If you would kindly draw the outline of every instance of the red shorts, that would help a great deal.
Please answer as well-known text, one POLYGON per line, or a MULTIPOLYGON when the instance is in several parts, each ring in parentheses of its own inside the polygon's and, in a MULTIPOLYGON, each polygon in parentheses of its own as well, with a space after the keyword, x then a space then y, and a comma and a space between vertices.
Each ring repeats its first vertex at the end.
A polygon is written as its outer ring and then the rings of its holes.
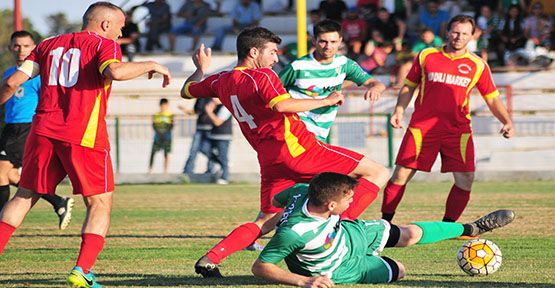
POLYGON ((475 172, 474 145, 471 132, 460 132, 456 133, 438 132, 422 131, 421 129, 409 127, 405 134, 396 159, 396 165, 428 172, 430 171, 439 153, 442 159, 441 172, 475 172))
POLYGON ((114 191, 114 178, 110 154, 108 150, 98 150, 38 135, 31 132, 29 136, 25 147, 20 186, 41 194, 55 194, 56 186, 68 175, 73 187, 73 193, 88 196, 114 191))
POLYGON ((283 209, 272 206, 272 200, 274 195, 298 183, 307 183, 316 175, 323 172, 333 172, 345 174, 350 174, 357 166, 364 155, 355 152, 347 149, 322 143, 319 140, 316 145, 295 158, 289 158, 277 163, 261 163, 261 196, 260 200, 261 204, 260 209, 263 213, 277 213, 283 209))

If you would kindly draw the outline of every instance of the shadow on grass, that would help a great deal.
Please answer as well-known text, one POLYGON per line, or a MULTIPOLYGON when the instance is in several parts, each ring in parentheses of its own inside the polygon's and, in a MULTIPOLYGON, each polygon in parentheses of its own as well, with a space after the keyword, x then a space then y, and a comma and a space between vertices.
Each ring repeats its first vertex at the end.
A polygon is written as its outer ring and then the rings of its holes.
MULTIPOLYGON (((207 287, 219 285, 220 286, 243 286, 258 285, 262 286, 270 283, 252 276, 231 276, 220 279, 204 279, 200 277, 192 276, 179 276, 152 274, 117 274, 108 273, 104 274, 97 274, 101 284, 112 287, 145 286, 173 287, 182 286, 202 286, 207 287)), ((555 284, 549 283, 526 283, 504 282, 480 281, 473 282, 463 281, 420 280, 419 280, 404 280, 393 283, 398 286, 417 287, 509 287, 536 288, 536 287, 551 288, 555 288, 555 284)), ((55 273, 38 274, 34 273, 10 273, 2 275, 15 278, 35 278, 33 279, 7 280, 0 280, 0 286, 7 285, 35 286, 36 285, 44 286, 61 287, 65 285, 65 274, 55 273)))

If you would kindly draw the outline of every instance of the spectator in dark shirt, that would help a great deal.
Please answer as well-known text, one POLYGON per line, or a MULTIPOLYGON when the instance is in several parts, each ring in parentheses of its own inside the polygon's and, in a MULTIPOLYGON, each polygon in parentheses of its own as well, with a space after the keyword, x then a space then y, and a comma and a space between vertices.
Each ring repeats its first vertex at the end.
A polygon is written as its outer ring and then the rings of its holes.
POLYGON ((206 31, 207 25, 207 20, 211 12, 210 5, 202 0, 187 0, 182 6, 177 14, 178 17, 186 19, 181 25, 174 27, 169 35, 170 49, 173 53, 175 49, 175 34, 180 34, 191 33, 193 40, 191 51, 192 51, 197 47, 200 40, 200 36, 206 31))
POLYGON ((132 21, 132 16, 134 9, 127 11, 125 26, 122 29, 122 36, 117 41, 121 46, 122 53, 127 57, 129 62, 132 62, 136 53, 140 51, 140 42, 139 40, 140 36, 140 32, 137 24, 132 21))
POLYGON ((232 24, 229 26, 220 27, 216 32, 214 42, 212 46, 212 50, 219 51, 222 49, 222 46, 226 33, 234 32, 237 33, 241 30, 247 27, 253 26, 257 26, 262 18, 262 11, 259 4, 250 0, 241 0, 239 4, 235 6, 233 10, 231 11, 230 16, 232 19, 232 24))
POLYGON ((159 47, 157 48, 162 48, 159 39, 160 34, 169 33, 171 29, 171 14, 170 7, 165 0, 155 0, 154 2, 150 2, 143 4, 149 11, 150 18, 147 23, 149 30, 147 34, 147 41, 145 50, 151 52, 155 46, 159 47))
POLYGON ((389 42, 393 43, 396 51, 400 51, 403 39, 405 35, 406 30, 406 26, 405 22, 399 19, 392 17, 385 7, 378 10, 377 16, 369 22, 370 38, 376 46, 381 46, 385 42, 389 42))
POLYGON ((503 23, 500 33, 500 42, 497 48, 497 55, 502 65, 505 65, 506 55, 511 54, 506 52, 511 52, 524 47, 526 43, 526 39, 524 36, 524 30, 522 26, 522 18, 520 9, 518 5, 512 5, 509 9, 509 11, 503 23))
POLYGON ((339 23, 341 23, 341 22, 343 18, 343 13, 347 11, 347 6, 343 0, 322 0, 319 5, 319 9, 325 17, 327 19, 333 20, 339 23))

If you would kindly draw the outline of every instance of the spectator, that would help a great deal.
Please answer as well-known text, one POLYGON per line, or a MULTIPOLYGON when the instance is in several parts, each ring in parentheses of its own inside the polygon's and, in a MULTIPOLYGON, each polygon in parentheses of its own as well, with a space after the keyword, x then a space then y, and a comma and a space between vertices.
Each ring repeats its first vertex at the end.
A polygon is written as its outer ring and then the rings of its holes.
POLYGON ((347 13, 345 18, 341 24, 345 41, 347 43, 349 51, 353 54, 351 58, 356 58, 360 53, 362 44, 367 34, 367 25, 365 21, 359 18, 358 9, 356 8, 351 8, 347 13))
POLYGON ((404 21, 407 20, 408 16, 412 14, 411 12, 412 10, 412 5, 411 0, 382 0, 382 7, 387 9, 388 11, 394 18, 401 19, 404 21))
POLYGON ((371 39, 377 47, 378 46, 383 45, 384 42, 392 42, 394 45, 396 51, 402 50, 401 49, 402 42, 405 35, 406 30, 406 26, 405 22, 399 19, 392 17, 390 13, 384 8, 380 8, 378 11, 377 16, 367 25, 371 31, 370 35, 371 39))
POLYGON ((207 20, 211 12, 210 5, 202 0, 186 0, 178 12, 177 16, 186 20, 180 25, 172 29, 169 35, 170 51, 174 52, 175 48, 176 34, 180 34, 191 33, 193 40, 191 50, 192 52, 197 47, 200 40, 200 36, 206 31, 207 25, 207 20))
POLYGON ((421 27, 427 27, 431 28, 435 35, 442 37, 442 38, 446 36, 446 27, 449 20, 449 16, 448 12, 439 9, 439 0, 428 0, 426 7, 426 9, 422 9, 419 15, 419 23, 421 27))
POLYGON ((482 31, 480 27, 476 25, 475 30, 474 34, 473 32, 472 38, 468 43, 467 45, 468 51, 480 56, 483 60, 487 62, 488 60, 488 53, 486 43, 488 43, 484 40, 482 31))
POLYGON ((122 36, 116 41, 120 44, 122 52, 128 59, 128 62, 132 62, 136 53, 140 51, 140 42, 139 40, 140 36, 140 32, 137 24, 133 22, 132 16, 134 9, 130 9, 132 10, 127 11, 126 16, 125 25, 122 29, 122 36))
POLYGON ((169 165, 169 153, 171 152, 172 140, 172 131, 174 123, 173 113, 169 111, 169 102, 167 98, 162 98, 159 104, 161 110, 153 115, 153 128, 155 133, 149 161, 149 173, 153 172, 152 171, 153 163, 155 153, 160 150, 163 150, 164 156, 164 173, 167 173, 169 165))
POLYGON ((343 13, 347 11, 347 6, 343 0, 322 0, 319 5, 319 9, 321 12, 325 17, 327 19, 333 20, 339 23, 341 23, 341 22, 343 18, 343 13))
POLYGON ((516 6, 520 11, 527 11, 527 3, 526 5, 527 0, 500 0, 500 5, 498 5, 499 12, 502 16, 503 15, 508 13, 512 6, 516 6))
POLYGON ((218 98, 215 98, 205 106, 205 111, 212 123, 213 127, 208 137, 210 139, 211 147, 207 154, 211 160, 217 162, 221 167, 221 175, 216 175, 216 184, 226 185, 229 184, 229 176, 228 153, 230 143, 232 139, 232 117, 231 113, 221 102, 218 98))
POLYGON ((482 38, 487 48, 495 51, 496 47, 499 42, 499 28, 501 20, 497 15, 497 12, 493 12, 490 6, 485 5, 480 8, 480 15, 477 17, 476 24, 482 31, 482 38))
MULTIPOLYGON (((210 99, 200 98, 196 100, 194 107, 194 111, 197 115, 196 128, 191 144, 190 150, 183 172, 183 180, 186 182, 190 182, 190 176, 193 174, 195 165, 196 158, 199 152, 208 151, 210 150, 210 142, 208 138, 209 133, 213 127, 211 122, 205 110, 205 106, 209 103, 210 99)), ((207 165, 207 172, 212 174, 213 164, 210 160, 207 165)), ((182 107, 179 108, 189 115, 189 113, 182 107)), ((207 158, 210 156, 205 154, 207 158)))
POLYGON ((381 0, 358 0, 356 4, 356 6, 360 12, 361 18, 365 20, 366 21, 368 21, 374 17, 377 10, 380 5, 381 0))
POLYGON ((149 30, 147 33, 147 41, 145 50, 148 52, 151 52, 155 46, 162 48, 159 39, 160 34, 169 33, 171 29, 171 16, 170 7, 165 0, 155 0, 154 2, 150 2, 143 4, 149 11, 150 18, 147 23, 149 30))
POLYGON ((506 61, 510 56, 511 52, 513 52, 520 48, 524 47, 526 43, 526 39, 524 36, 524 31, 522 25, 522 20, 521 13, 520 9, 518 5, 512 5, 509 9, 508 13, 501 25, 500 38, 500 42, 497 46, 497 56, 500 61, 501 65, 509 64, 511 65, 518 64, 511 60, 511 63, 506 63, 506 61))
POLYGON ((434 34, 432 30, 426 27, 421 30, 420 35, 420 39, 414 44, 412 48, 412 53, 415 57, 418 53, 426 48, 435 47, 440 47, 443 43, 442 39, 434 34))
POLYGON ((543 6, 541 2, 535 2, 531 7, 531 14, 524 21, 523 26, 524 32, 524 36, 536 46, 541 46, 547 49, 548 51, 551 50, 551 33, 553 24, 553 20, 549 16, 545 14, 543 10, 543 6))
POLYGON ((393 50, 394 45, 390 42, 383 42, 381 46, 375 47, 372 42, 369 41, 366 46, 364 53, 366 57, 364 60, 360 61, 360 66, 364 69, 371 74, 376 74, 386 72, 393 66, 386 66, 388 56, 393 50))
POLYGON ((262 18, 262 12, 260 7, 258 3, 253 2, 250 0, 241 0, 239 5, 235 6, 230 15, 232 19, 232 25, 228 26, 220 27, 216 32, 215 38, 214 42, 212 46, 212 50, 221 51, 224 38, 226 33, 232 32, 237 33, 241 30, 247 27, 253 26, 257 26, 262 18))
POLYGON ((321 11, 317 9, 314 9, 310 11, 309 15, 310 19, 310 22, 307 26, 307 33, 309 34, 310 38, 313 38, 314 36, 314 24, 319 22, 321 19, 321 11))

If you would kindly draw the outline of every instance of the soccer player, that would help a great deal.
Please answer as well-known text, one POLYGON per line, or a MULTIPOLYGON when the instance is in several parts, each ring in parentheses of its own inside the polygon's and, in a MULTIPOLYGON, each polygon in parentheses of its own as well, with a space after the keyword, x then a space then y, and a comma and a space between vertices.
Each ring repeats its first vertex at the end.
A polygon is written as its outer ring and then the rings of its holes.
POLYGON ((470 91, 475 87, 477 88, 493 114, 503 125, 500 132, 506 138, 513 137, 514 129, 509 114, 499 98, 499 93, 492 79, 491 72, 487 63, 467 49, 467 44, 471 39, 475 26, 474 18, 463 15, 459 15, 452 18, 449 23, 448 38, 445 47, 424 49, 416 57, 399 95, 391 120, 391 125, 395 128, 402 128, 403 114, 411 99, 416 88, 419 87, 419 92, 415 102, 415 109, 398 153, 394 172, 384 191, 384 199, 382 203, 382 218, 391 221, 404 192, 406 184, 418 170, 429 172, 439 152, 442 160, 441 172, 453 172, 454 182, 447 199, 443 221, 453 222, 459 219, 469 200, 474 177, 475 166, 474 145, 472 137, 470 110, 470 91))
POLYGON ((154 156, 157 151, 162 150, 164 157, 164 173, 168 173, 167 172, 169 165, 169 153, 171 152, 172 140, 172 132, 174 121, 173 115, 169 109, 169 103, 167 98, 161 98, 159 105, 161 110, 153 115, 153 128, 155 133, 150 156, 149 163, 149 173, 153 172, 152 171, 154 156))
POLYGON ((25 216, 43 194, 53 195, 59 182, 68 174, 73 187, 73 194, 82 194, 87 211, 82 230, 82 241, 77 263, 67 280, 70 287, 100 287, 91 271, 98 255, 103 248, 110 220, 114 182, 105 117, 112 81, 130 79, 146 74, 161 73, 164 77, 162 86, 168 85, 171 77, 166 67, 154 62, 134 62, 122 63, 120 46, 114 41, 120 36, 125 20, 125 14, 119 7, 108 2, 97 2, 89 6, 83 17, 83 27, 81 32, 61 35, 44 40, 30 54, 16 71, 0 85, 0 101, 9 97, 25 82, 36 76, 41 75, 41 87, 39 101, 25 148, 21 180, 17 193, 5 206, 0 216, 0 255, 14 231, 22 222, 25 216))
POLYGON ((389 283, 403 278, 406 272, 402 263, 378 254, 386 247, 405 247, 417 244, 426 244, 454 238, 461 235, 474 236, 507 225, 514 220, 514 212, 510 210, 497 210, 471 223, 465 224, 441 222, 417 222, 407 225, 392 225, 384 220, 341 220, 339 215, 349 207, 358 181, 346 175, 326 172, 315 176, 309 184, 298 184, 276 195, 273 200, 274 205, 285 209, 275 234, 252 266, 253 275, 278 283, 305 287, 331 287, 336 283, 389 283), (281 260, 285 260, 290 272, 284 270, 277 265, 281 260))
MULTIPOLYGON (((19 168, 21 167, 25 143, 31 127, 31 122, 39 99, 40 81, 40 77, 36 77, 22 84, 16 92, 10 97, 2 100, 1 104, 5 104, 5 126, 0 137, 0 211, 9 199, 10 193, 10 184, 18 187, 20 180, 19 168)), ((33 36, 28 32, 23 30, 12 33, 9 48, 16 60, 16 64, 4 72, 2 79, 6 78, 13 74, 35 47, 35 42, 33 36)), ((74 200, 69 197, 62 197, 55 195, 42 195, 41 197, 50 203, 58 217, 59 221, 59 229, 64 230, 70 224, 74 200)))
POLYGON ((237 42, 238 64, 233 70, 221 72, 202 79, 210 64, 212 51, 203 46, 193 54, 193 61, 198 69, 186 80, 181 93, 182 97, 187 98, 199 97, 210 98, 218 97, 238 122, 243 135, 257 153, 261 175, 260 213, 255 221, 241 225, 213 248, 195 264, 195 271, 205 277, 221 277, 217 264, 227 256, 248 246, 261 236, 273 230, 282 209, 272 205, 271 200, 275 194, 299 182, 306 183, 315 175, 324 171, 329 171, 347 174, 360 178, 360 183, 355 192, 353 204, 342 216, 355 220, 376 197, 381 186, 385 184, 389 174, 387 169, 360 154, 346 149, 325 144, 317 140, 295 113, 340 104, 344 98, 340 92, 336 91, 321 99, 293 99, 284 89, 278 76, 271 68, 277 61, 277 46, 282 40, 272 32, 262 27, 246 28, 238 35, 237 42))
MULTIPOLYGON (((342 42, 341 25, 333 20, 324 20, 317 23, 314 27, 315 38, 313 40, 314 52, 290 63, 279 74, 283 85, 291 96, 296 99, 323 99, 335 91, 341 91, 344 80, 348 80, 358 85, 368 88, 364 95, 366 100, 377 101, 385 88, 384 84, 367 73, 354 61, 345 56, 336 54, 342 42)), ((337 105, 333 105, 296 113, 306 125, 308 130, 314 133, 319 140, 329 143, 329 135, 331 127, 336 117, 338 109, 337 105)))

